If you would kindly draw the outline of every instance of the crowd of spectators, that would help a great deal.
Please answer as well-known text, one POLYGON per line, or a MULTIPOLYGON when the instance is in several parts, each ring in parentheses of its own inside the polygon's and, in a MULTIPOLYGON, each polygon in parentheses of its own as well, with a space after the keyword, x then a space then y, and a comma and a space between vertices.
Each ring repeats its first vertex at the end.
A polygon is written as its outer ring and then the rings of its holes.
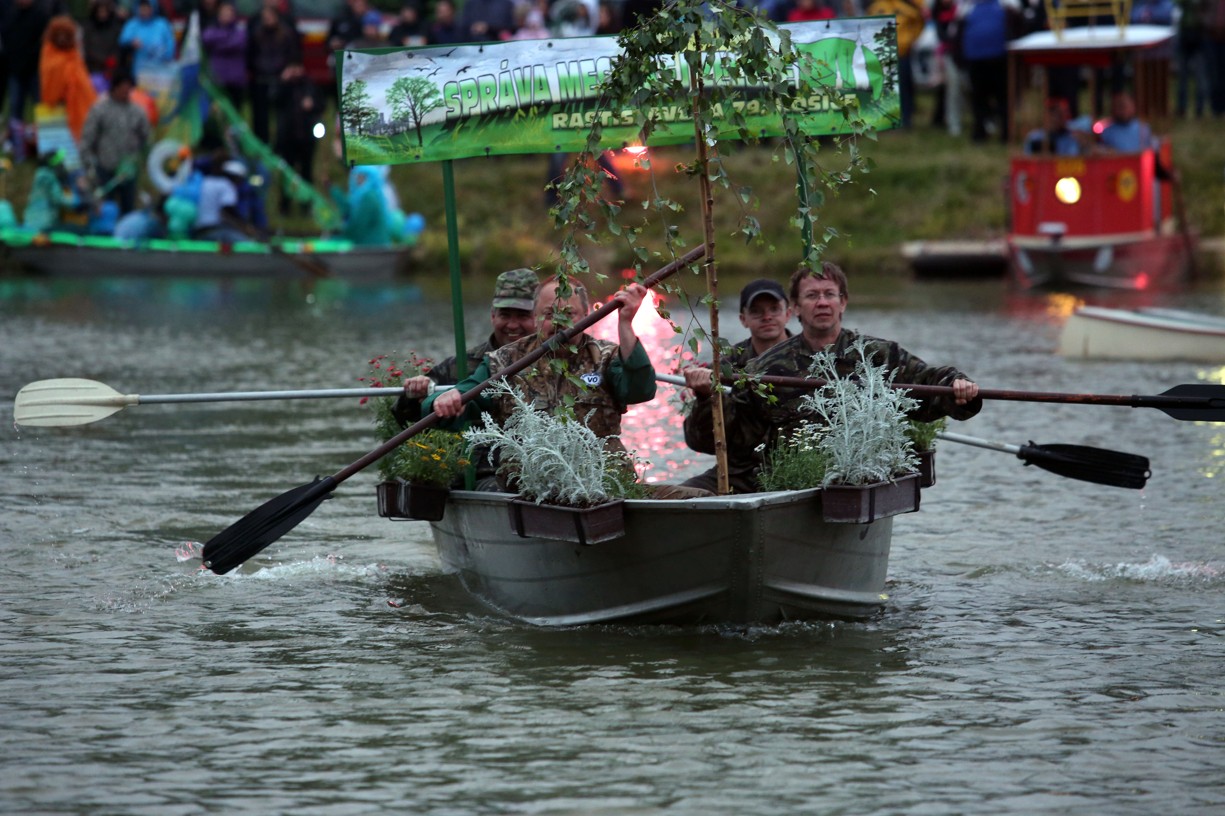
MULTIPOLYGON (((916 49, 927 30, 925 59, 938 84, 933 122, 959 135, 967 101, 974 141, 1008 134, 1006 44, 1010 39, 1046 26, 1043 0, 743 0, 777 21, 812 21, 844 16, 887 15, 897 18, 901 125, 910 128, 914 114, 916 49)), ((664 0, 413 0, 404 0, 396 11, 368 0, 345 0, 330 23, 325 46, 328 53, 341 49, 610 34, 661 8, 664 0)), ((272 144, 276 120, 299 118, 278 110, 284 84, 297 85, 304 59, 303 40, 292 0, 265 0, 244 20, 231 0, 197 0, 203 46, 213 78, 237 107, 249 106, 253 132, 272 144)), ((133 75, 139 88, 143 74, 174 59, 176 34, 162 12, 173 5, 181 11, 190 4, 150 0, 89 0, 86 13, 77 24, 81 52, 96 93, 106 93, 106 78, 118 67, 133 75)), ((1225 116, 1225 0, 1133 0, 1132 22, 1176 25, 1177 114, 1225 116)), ((0 0, 0 109, 7 103, 8 146, 19 156, 28 139, 30 107, 40 96, 40 58, 51 19, 69 14, 68 0, 0 0)), ((1073 117, 1077 114, 1075 92, 1066 93, 1073 117)), ((1054 78, 1076 88, 1077 76, 1054 78)), ((288 97, 302 97, 296 86, 288 97)))
MULTIPOLYGON (((313 183, 314 128, 334 88, 311 80, 302 30, 292 0, 261 0, 244 19, 233 0, 89 0, 81 19, 73 19, 67 0, 0 0, 0 110, 6 110, 5 148, 17 161, 34 155, 36 142, 31 113, 38 99, 64 107, 69 130, 77 141, 98 128, 87 119, 92 110, 115 106, 110 84, 117 75, 131 83, 130 103, 146 111, 155 126, 157 113, 141 83, 175 59, 176 33, 164 11, 198 11, 201 45, 211 79, 249 120, 252 131, 292 165, 308 184, 313 183)), ((815 21, 844 16, 893 16, 897 22, 901 127, 914 126, 917 63, 923 64, 924 86, 936 92, 931 124, 959 136, 968 101, 971 140, 1009 139, 1006 48, 1010 39, 1047 27, 1043 0, 743 0, 777 22, 815 21)), ((390 11, 387 0, 343 0, 313 58, 320 63, 336 50, 613 34, 662 8, 664 0, 406 0, 390 11)), ((1179 116, 1225 116, 1225 0, 1132 0, 1132 22, 1175 26, 1176 112, 1179 116)), ((1084 78, 1075 70, 1051 69, 1047 82, 1062 106, 1048 115, 1075 121, 1084 78)), ((1116 91, 1126 84, 1125 71, 1114 71, 1093 87, 1116 91)), ((123 212, 131 210, 131 196, 123 195, 123 212)), ((295 203, 282 198, 283 214, 295 203)), ((116 189, 126 191, 126 178, 116 189)))

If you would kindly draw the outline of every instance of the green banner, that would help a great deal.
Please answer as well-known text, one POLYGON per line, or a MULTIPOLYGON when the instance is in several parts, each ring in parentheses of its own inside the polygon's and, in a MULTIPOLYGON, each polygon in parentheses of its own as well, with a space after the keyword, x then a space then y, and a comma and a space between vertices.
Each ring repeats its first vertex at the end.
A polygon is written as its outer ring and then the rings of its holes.
MULTIPOLYGON (((578 152, 584 148, 591 124, 598 120, 603 126, 603 144, 611 149, 635 143, 638 135, 628 112, 598 109, 598 87, 620 52, 614 37, 590 37, 341 52, 338 82, 341 91, 340 114, 346 161, 350 164, 399 164, 516 153, 578 152)), ((857 96, 862 120, 877 131, 895 126, 898 116, 895 21, 892 17, 838 19, 785 25, 796 49, 811 56, 818 68, 819 89, 800 98, 795 108, 804 132, 816 135, 846 133, 848 124, 835 98, 857 96)), ((649 140, 652 145, 684 143, 694 137, 687 105, 655 109, 660 125, 649 140)), ((751 130, 765 137, 783 134, 781 118, 756 99, 756 89, 747 86, 735 104, 744 115, 751 130)), ((674 59, 668 64, 683 75, 685 62, 674 59)), ((720 135, 734 138, 736 131, 729 123, 720 135)))

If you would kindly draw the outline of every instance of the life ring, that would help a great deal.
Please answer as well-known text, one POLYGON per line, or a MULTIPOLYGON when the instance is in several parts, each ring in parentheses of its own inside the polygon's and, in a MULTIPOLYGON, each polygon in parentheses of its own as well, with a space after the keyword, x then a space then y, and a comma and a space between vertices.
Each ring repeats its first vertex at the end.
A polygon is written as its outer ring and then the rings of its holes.
POLYGON ((153 146, 148 155, 146 168, 150 182, 162 193, 169 194, 175 187, 184 183, 190 178, 193 169, 189 149, 174 139, 163 139, 153 146))

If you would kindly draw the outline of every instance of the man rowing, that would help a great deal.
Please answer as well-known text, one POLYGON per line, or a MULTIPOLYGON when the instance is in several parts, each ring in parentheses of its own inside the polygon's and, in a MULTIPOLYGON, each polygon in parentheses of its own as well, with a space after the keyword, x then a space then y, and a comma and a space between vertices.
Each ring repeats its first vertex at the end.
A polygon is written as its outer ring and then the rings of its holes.
MULTIPOLYGON (((858 359, 854 347, 860 333, 842 327, 842 320, 849 298, 846 274, 838 265, 826 261, 816 272, 802 265, 790 278, 791 303, 800 322, 801 332, 771 347, 748 363, 744 372, 749 376, 807 376, 813 355, 823 350, 832 353, 839 376, 850 376, 858 359)), ((738 390, 723 404, 730 472, 752 476, 754 490, 764 454, 780 436, 789 435, 802 420, 814 417, 801 411, 801 399, 808 391, 800 388, 774 388, 772 401, 751 388, 738 390)), ((887 367, 897 383, 951 386, 952 395, 925 397, 910 417, 918 421, 930 421, 946 416, 963 421, 977 414, 983 405, 976 384, 956 368, 931 366, 893 342, 864 335, 866 357, 875 365, 887 367)), ((710 409, 694 410, 685 420, 685 438, 692 448, 705 453, 714 453, 714 436, 710 409)), ((689 382, 700 402, 712 398, 713 384, 696 376, 689 382)))
MULTIPOLYGON (((510 384, 538 409, 555 410, 568 405, 575 418, 603 440, 606 451, 627 454, 620 439, 621 419, 628 406, 654 399, 656 388, 654 368, 633 327, 633 320, 648 290, 634 282, 614 295, 611 306, 621 305, 617 316, 618 342, 603 341, 584 333, 553 349, 532 366, 508 379, 510 384)), ((473 373, 450 390, 427 397, 421 408, 444 418, 439 426, 457 429, 487 413, 497 423, 504 424, 514 406, 511 398, 482 394, 465 405, 461 396, 535 351, 552 338, 560 326, 570 325, 589 314, 590 304, 586 289, 571 278, 564 286, 555 276, 538 285, 534 299, 535 333, 488 353, 473 373)), ((686 498, 709 495, 709 491, 666 485, 651 485, 653 498, 686 498)))
MULTIPOLYGON (((786 326, 791 316, 791 310, 786 293, 778 282, 765 278, 752 281, 741 290, 739 318, 741 323, 750 333, 749 337, 733 346, 721 359, 725 365, 736 371, 743 370, 750 361, 774 346, 792 336, 786 326)), ((702 444, 701 439, 689 440, 689 429, 709 427, 712 422, 712 373, 710 367, 692 366, 683 371, 687 387, 706 396, 691 403, 689 419, 685 424, 686 443, 692 448, 702 444)), ((729 481, 734 493, 754 492, 755 468, 744 462, 741 467, 729 472, 729 481)), ((717 468, 712 468, 683 482, 684 486, 701 488, 713 492, 717 490, 717 468)))

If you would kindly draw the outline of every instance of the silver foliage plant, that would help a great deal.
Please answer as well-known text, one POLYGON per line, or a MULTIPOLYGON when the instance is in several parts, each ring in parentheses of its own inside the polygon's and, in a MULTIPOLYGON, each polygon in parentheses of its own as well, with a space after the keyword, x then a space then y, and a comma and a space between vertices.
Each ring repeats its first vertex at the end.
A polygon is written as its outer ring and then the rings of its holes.
POLYGON ((487 445, 492 453, 496 451, 504 462, 516 468, 517 488, 521 496, 542 503, 581 506, 600 504, 609 500, 608 476, 617 457, 605 451, 603 440, 584 424, 570 417, 537 409, 519 391, 503 380, 488 389, 498 396, 510 396, 514 406, 501 427, 488 414, 484 414, 484 427, 471 427, 463 433, 472 446, 487 445))
POLYGON ((818 445, 829 461, 822 486, 837 483, 854 485, 893 480, 899 474, 914 471, 917 467, 917 458, 907 431, 909 425, 906 413, 918 407, 918 402, 904 390, 892 388, 893 375, 882 366, 875 365, 868 359, 864 340, 860 336, 852 347, 858 359, 852 377, 845 378, 838 375, 833 354, 826 350, 813 355, 808 376, 826 381, 826 385, 801 398, 801 410, 817 415, 824 426, 818 445))

